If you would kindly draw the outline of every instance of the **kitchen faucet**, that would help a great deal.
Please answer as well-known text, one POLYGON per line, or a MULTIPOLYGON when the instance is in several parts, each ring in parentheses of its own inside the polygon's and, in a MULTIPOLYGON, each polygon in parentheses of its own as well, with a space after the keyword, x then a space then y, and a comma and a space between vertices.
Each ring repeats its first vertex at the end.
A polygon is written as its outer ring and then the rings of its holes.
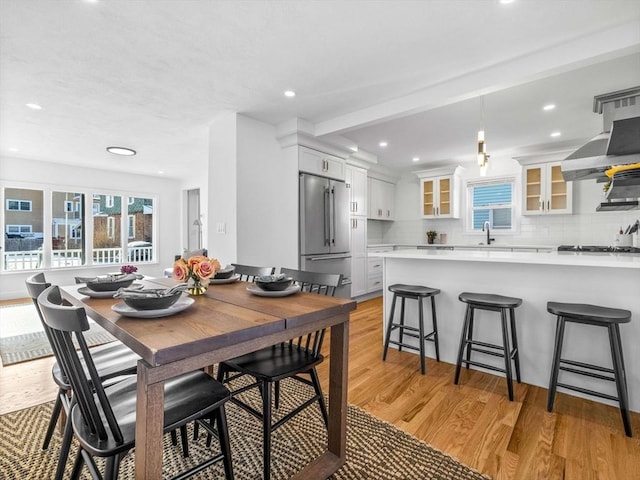
POLYGON ((486 233, 487 237, 486 244, 489 245, 491 244, 491 241, 495 241, 495 239, 490 237, 490 223, 489 221, 485 221, 483 225, 482 231, 484 232, 486 227, 486 233))

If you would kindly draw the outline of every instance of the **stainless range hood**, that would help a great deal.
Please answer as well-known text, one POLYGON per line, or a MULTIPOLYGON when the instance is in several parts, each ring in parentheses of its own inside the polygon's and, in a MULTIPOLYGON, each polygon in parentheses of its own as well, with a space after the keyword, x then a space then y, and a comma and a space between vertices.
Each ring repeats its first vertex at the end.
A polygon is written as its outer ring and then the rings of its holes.
MULTIPOLYGON (((625 90, 594 97, 593 112, 603 114, 603 133, 598 135, 567 157, 562 163, 561 168, 565 180, 580 180, 593 179, 608 180, 604 172, 614 165, 622 165, 640 163, 640 86, 625 90)), ((636 197, 640 197, 640 186, 638 190, 636 197)))
POLYGON ((603 114, 603 133, 598 135, 567 157, 561 164, 564 180, 581 180, 594 179, 598 182, 606 182, 605 187, 607 201, 600 204, 596 210, 603 211, 628 210, 638 208, 640 193, 640 87, 633 88, 594 97, 593 112, 603 114), (610 179, 605 172, 614 166, 635 165, 639 167, 615 174, 610 179))

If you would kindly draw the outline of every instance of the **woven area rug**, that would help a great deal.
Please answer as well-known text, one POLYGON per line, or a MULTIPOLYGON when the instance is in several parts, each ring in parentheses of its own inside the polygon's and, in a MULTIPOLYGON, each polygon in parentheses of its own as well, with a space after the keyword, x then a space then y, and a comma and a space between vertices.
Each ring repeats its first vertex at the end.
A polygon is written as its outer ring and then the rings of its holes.
MULTIPOLYGON (((35 307, 32 303, 0 307, 0 356, 3 366, 35 359, 52 355, 51 349, 36 312, 35 307), (14 335, 11 333, 19 333, 14 335)), ((90 330, 85 333, 85 338, 89 346, 101 345, 115 340, 113 336, 93 322, 90 322, 90 330)))
MULTIPOLYGON (((370 480, 428 479, 449 480, 487 480, 488 478, 393 426, 376 418, 359 408, 350 405, 348 409, 347 462, 332 478, 339 479, 370 480)), ((56 434, 48 451, 40 449, 53 403, 47 403, 31 408, 0 416, 0 476, 7 480, 53 478, 60 445, 60 435, 56 434)), ((317 406, 311 406, 273 433, 272 479, 287 479, 321 452, 326 441, 326 432, 317 406)), ((234 473, 237 480, 260 479, 262 470, 261 424, 234 404, 228 403, 227 410, 231 441, 234 473)), ((164 478, 173 475, 210 454, 203 435, 196 441, 189 441, 190 458, 183 458, 181 448, 171 445, 170 437, 166 434, 164 445, 164 478)), ((306 386, 298 386, 297 382, 285 381, 282 385, 280 414, 292 405, 288 399, 309 393, 306 386)), ((123 459, 119 479, 134 479, 134 452, 123 459)), ((222 466, 218 464, 193 477, 200 479, 224 479, 222 466)), ((76 450, 75 444, 66 471, 68 476, 76 450)), ((81 479, 90 478, 85 466, 81 479)), ((217 449, 217 443, 214 439, 211 448, 217 449)))

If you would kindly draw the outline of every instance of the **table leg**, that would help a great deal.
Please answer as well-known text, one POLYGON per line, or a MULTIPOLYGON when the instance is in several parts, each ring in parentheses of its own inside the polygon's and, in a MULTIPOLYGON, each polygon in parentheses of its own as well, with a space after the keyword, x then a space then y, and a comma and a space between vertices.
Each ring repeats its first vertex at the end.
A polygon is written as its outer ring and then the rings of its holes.
POLYGON ((346 322, 331 326, 330 365, 329 396, 329 417, 328 450, 340 458, 343 464, 346 457, 347 400, 348 386, 348 357, 349 335, 349 324, 347 320, 346 322))
POLYGON ((137 374, 136 436, 135 459, 135 480, 156 480, 162 477, 162 444, 164 416, 164 382, 148 384, 148 372, 150 368, 146 362, 139 360, 137 374))

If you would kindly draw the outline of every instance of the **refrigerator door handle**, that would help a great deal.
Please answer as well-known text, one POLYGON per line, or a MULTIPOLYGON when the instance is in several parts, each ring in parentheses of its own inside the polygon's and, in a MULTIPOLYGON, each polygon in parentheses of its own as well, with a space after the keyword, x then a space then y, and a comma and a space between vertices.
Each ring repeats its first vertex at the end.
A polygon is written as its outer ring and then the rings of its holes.
POLYGON ((331 228, 330 223, 331 214, 330 207, 330 197, 329 199, 330 192, 330 188, 325 188, 324 191, 324 243, 326 247, 330 245, 331 228))
POLYGON ((330 260, 341 259, 352 258, 351 254, 347 253, 347 254, 328 255, 324 255, 315 257, 308 257, 306 258, 310 261, 319 261, 330 260))
POLYGON ((331 245, 334 246, 335 244, 336 220, 335 209, 336 208, 335 201, 335 193, 334 188, 336 187, 331 187, 331 217, 330 215, 331 221, 331 245))

